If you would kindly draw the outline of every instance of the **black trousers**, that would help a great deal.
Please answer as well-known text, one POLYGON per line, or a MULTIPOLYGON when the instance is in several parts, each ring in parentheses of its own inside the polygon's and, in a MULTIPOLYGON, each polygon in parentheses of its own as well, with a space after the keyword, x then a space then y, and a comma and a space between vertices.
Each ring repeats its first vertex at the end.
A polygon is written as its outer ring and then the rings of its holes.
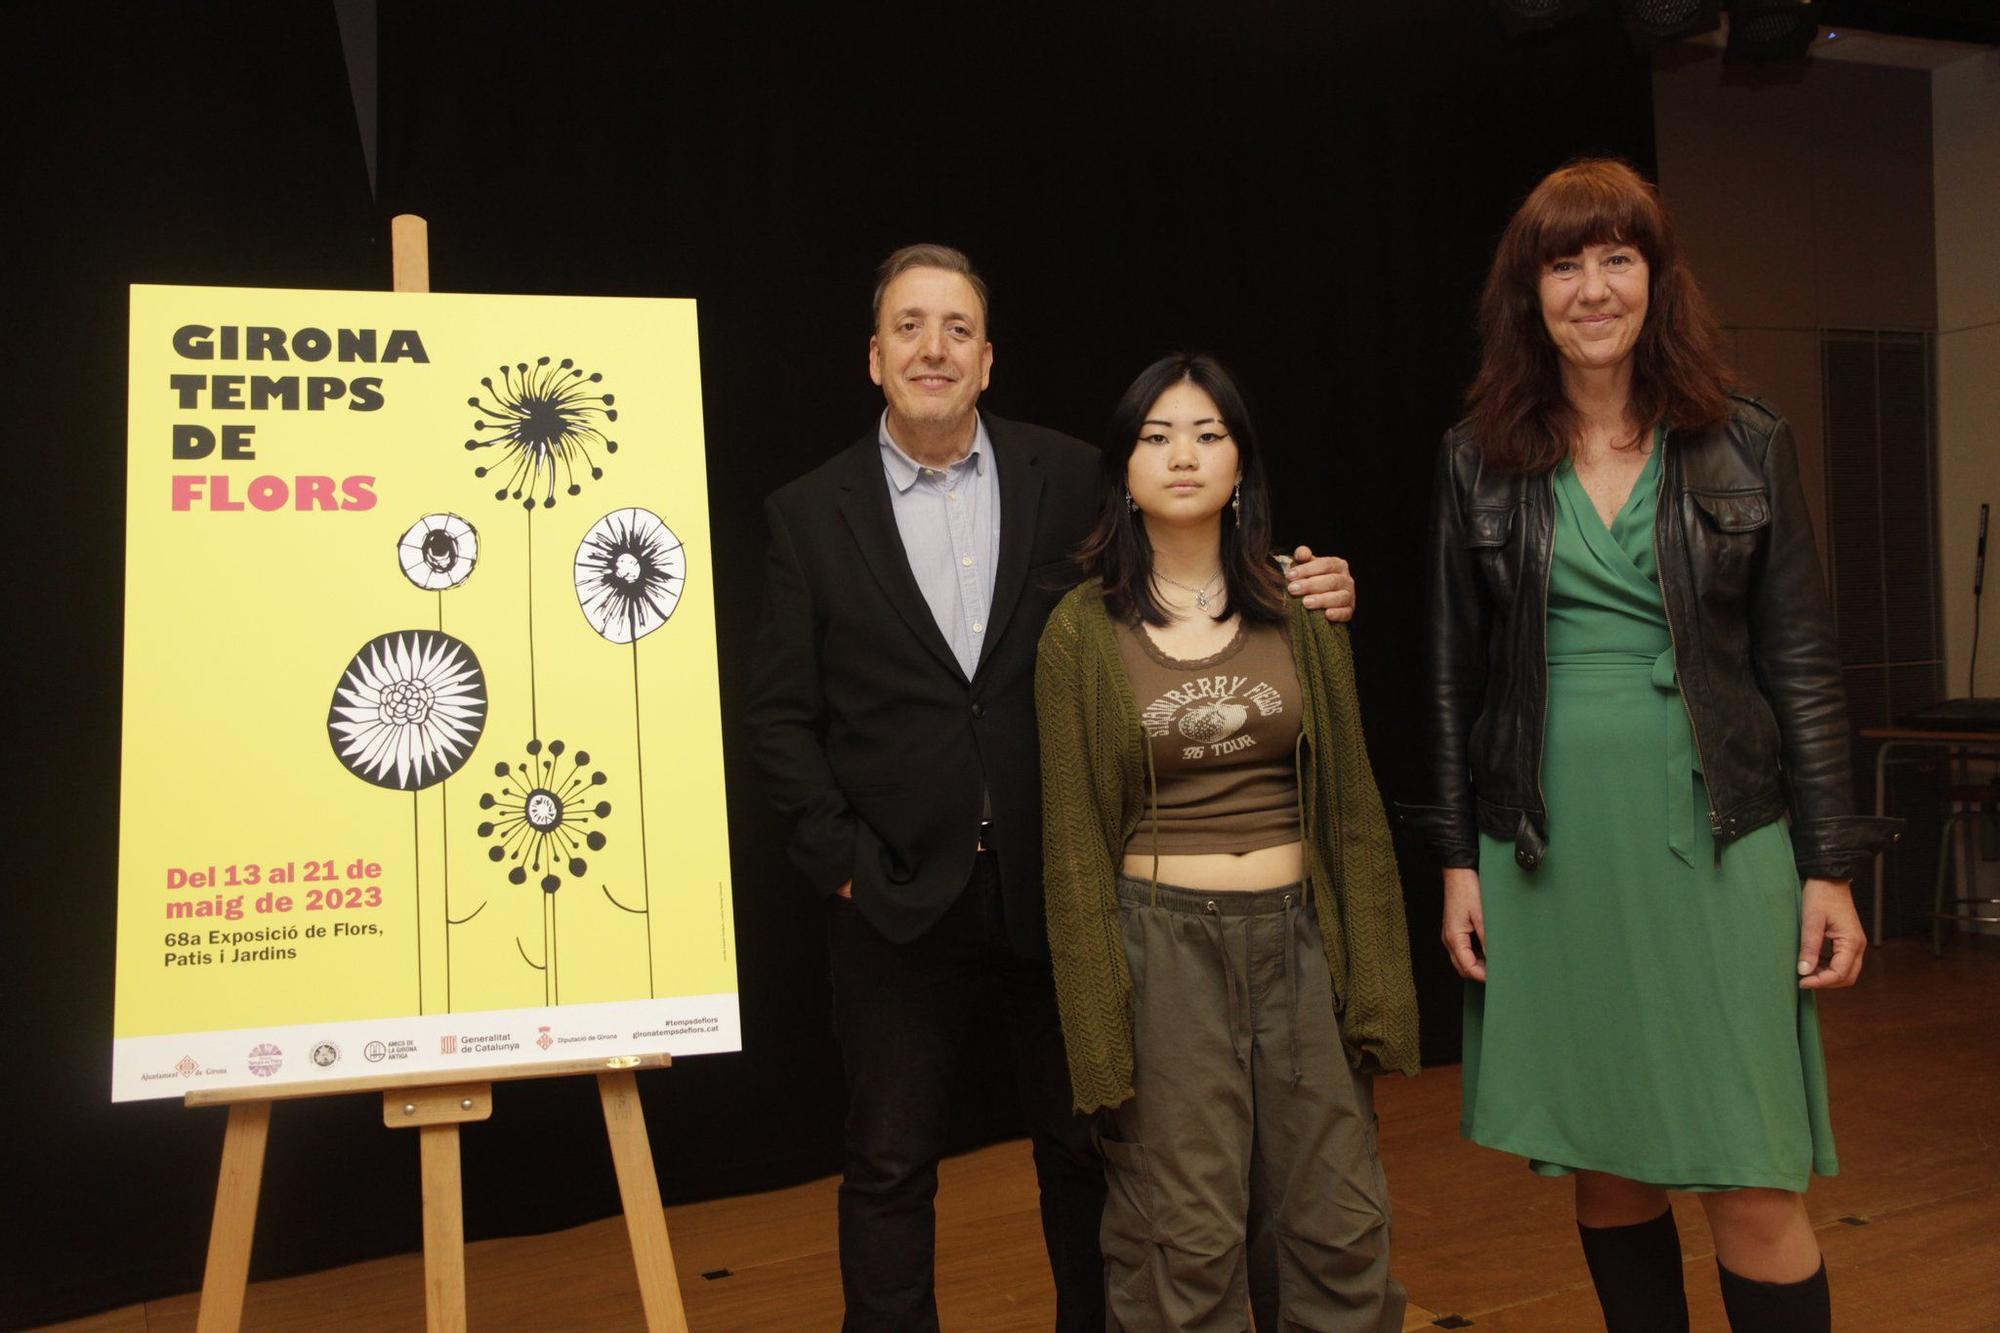
POLYGON ((845 899, 830 906, 829 938, 835 1021, 848 1088, 843 1181, 839 1193, 839 1246, 848 1331, 893 1333, 937 1329, 934 1268, 936 1169, 946 1141, 953 1067, 964 1052, 982 1053, 1005 1041, 1032 1142, 1042 1224, 1057 1294, 1057 1328, 1079 1332, 1103 1329, 1104 1292, 1098 1233, 1105 1194, 1104 1176, 1084 1119, 1074 1114, 1050 966, 1018 957, 1008 949, 995 864, 982 853, 964 892, 934 928, 907 944, 889 942, 845 899))

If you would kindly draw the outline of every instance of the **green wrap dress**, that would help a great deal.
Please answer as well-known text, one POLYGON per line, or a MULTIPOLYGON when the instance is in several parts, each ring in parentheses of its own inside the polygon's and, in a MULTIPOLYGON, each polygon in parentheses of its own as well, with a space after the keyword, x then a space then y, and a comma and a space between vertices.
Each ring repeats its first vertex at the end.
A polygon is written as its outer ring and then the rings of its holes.
POLYGON ((1466 985, 1462 1134, 1482 1144, 1522 1155, 1543 1175, 1590 1169, 1674 1189, 1805 1188, 1810 1174, 1837 1171, 1814 998, 1796 984, 1801 885, 1784 824, 1768 824, 1716 853, 1690 720, 1676 685, 1673 645, 1661 598, 1654 535, 1663 450, 1657 443, 1623 510, 1608 529, 1567 463, 1553 477, 1556 529, 1547 610, 1548 702, 1541 779, 1549 816, 1547 854, 1532 873, 1516 865, 1512 843, 1482 836, 1480 866, 1488 981, 1466 985))

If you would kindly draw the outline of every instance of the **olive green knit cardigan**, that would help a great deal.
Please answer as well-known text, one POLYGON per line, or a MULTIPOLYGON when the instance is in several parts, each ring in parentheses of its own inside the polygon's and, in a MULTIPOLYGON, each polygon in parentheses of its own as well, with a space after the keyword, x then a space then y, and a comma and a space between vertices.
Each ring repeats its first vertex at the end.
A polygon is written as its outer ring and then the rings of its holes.
MULTIPOLYGON (((1071 591, 1052 613, 1040 642, 1036 684, 1042 772, 1045 901, 1058 998, 1076 1109, 1086 1113, 1127 1101, 1133 1090, 1131 983, 1116 900, 1115 880, 1123 849, 1146 815, 1149 760, 1132 694, 1098 582, 1091 580, 1071 591)), ((1303 701, 1297 761, 1306 877, 1316 904, 1343 1042, 1358 1069, 1415 1073, 1418 1065, 1417 1014, 1400 880, 1382 804, 1366 754, 1347 631, 1291 598, 1289 637, 1303 701)))

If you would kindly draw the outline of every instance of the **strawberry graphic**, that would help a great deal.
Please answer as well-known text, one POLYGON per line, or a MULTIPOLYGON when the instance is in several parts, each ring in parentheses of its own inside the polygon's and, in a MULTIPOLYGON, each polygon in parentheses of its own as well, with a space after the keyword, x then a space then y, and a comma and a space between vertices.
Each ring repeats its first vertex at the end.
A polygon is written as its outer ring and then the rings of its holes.
POLYGON ((1228 738, 1241 729, 1247 719, 1248 708, 1232 701, 1225 700, 1200 705, 1185 712, 1177 721, 1177 729, 1184 738, 1202 744, 1208 744, 1228 738))

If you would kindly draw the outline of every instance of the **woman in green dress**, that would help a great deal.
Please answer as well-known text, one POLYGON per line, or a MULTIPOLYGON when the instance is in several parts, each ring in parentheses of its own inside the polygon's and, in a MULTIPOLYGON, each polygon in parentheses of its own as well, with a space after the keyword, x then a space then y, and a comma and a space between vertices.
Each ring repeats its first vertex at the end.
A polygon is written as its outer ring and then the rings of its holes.
POLYGON ((1483 358, 1465 420, 1446 437, 1433 542, 1435 796, 1415 813, 1446 865, 1443 939, 1466 986, 1463 1133, 1480 1143, 1524 1156, 1539 1174, 1573 1176, 1578 1230, 1611 1329, 1686 1329, 1680 1249, 1666 1190, 1698 1190, 1714 1236, 1725 1302, 1735 1329, 1829 1328, 1826 1274, 1803 1203, 1809 1175, 1837 1170, 1813 993, 1856 980, 1865 943, 1848 882, 1888 826, 1852 815, 1846 718, 1837 659, 1787 426, 1759 402, 1731 394, 1716 327, 1686 267, 1653 187, 1622 163, 1591 159, 1556 171, 1529 195, 1504 234, 1481 299, 1483 358))

